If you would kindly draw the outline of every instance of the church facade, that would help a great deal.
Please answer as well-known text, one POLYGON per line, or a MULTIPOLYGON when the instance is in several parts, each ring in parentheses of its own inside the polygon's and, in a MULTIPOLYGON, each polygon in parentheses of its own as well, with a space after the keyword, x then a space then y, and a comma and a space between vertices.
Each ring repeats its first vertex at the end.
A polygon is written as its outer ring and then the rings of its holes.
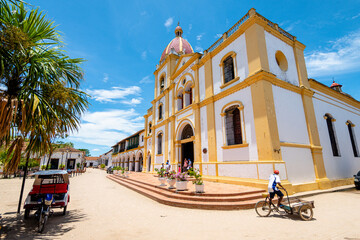
POLYGON ((202 54, 194 52, 191 46, 183 37, 180 25, 175 28, 175 38, 167 45, 155 70, 155 88, 152 106, 144 116, 145 120, 142 172, 151 172, 169 159, 173 170, 183 165, 184 159, 191 159, 194 167, 199 169, 206 180, 239 184, 267 188, 268 177, 275 169, 279 170, 283 185, 293 192, 328 188, 352 183, 352 175, 360 169, 359 145, 357 141, 360 137, 360 102, 341 91, 341 85, 334 83, 330 88, 308 77, 304 56, 305 46, 289 33, 259 14, 252 9, 202 54))

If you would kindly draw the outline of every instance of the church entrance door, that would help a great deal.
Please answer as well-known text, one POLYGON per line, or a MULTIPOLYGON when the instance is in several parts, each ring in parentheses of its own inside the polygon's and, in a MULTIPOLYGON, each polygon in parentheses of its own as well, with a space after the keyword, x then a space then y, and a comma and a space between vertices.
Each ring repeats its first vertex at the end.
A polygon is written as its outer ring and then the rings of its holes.
POLYGON ((182 154, 181 161, 182 171, 187 171, 182 167, 184 166, 184 162, 185 158, 188 160, 190 159, 192 163, 192 166, 190 167, 193 167, 194 159, 194 145, 192 141, 191 142, 183 143, 181 144, 182 152, 181 156, 182 154))

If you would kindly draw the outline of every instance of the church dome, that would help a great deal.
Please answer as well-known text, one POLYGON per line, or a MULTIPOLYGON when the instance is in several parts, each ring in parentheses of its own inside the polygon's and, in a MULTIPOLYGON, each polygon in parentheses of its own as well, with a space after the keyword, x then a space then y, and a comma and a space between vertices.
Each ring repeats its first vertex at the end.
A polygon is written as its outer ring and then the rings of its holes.
POLYGON ((172 53, 183 54, 195 53, 194 52, 189 42, 183 38, 182 37, 183 29, 178 25, 175 29, 175 37, 167 46, 164 50, 161 56, 160 63, 168 54, 172 53))

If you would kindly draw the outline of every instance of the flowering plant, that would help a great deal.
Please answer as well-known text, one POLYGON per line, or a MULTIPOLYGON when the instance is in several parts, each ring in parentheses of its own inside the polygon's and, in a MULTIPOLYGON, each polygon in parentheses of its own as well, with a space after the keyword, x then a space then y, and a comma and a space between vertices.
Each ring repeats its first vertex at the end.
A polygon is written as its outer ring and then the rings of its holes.
POLYGON ((160 170, 157 168, 155 168, 155 170, 157 173, 159 177, 163 178, 165 174, 165 170, 166 169, 162 168, 160 170))
POLYGON ((180 172, 176 174, 175 177, 177 181, 187 181, 187 173, 185 172, 182 173, 180 172))
POLYGON ((202 175, 200 173, 199 169, 191 169, 188 171, 190 176, 194 176, 195 177, 195 181, 192 183, 197 185, 201 185, 203 184, 202 175))
POLYGON ((175 179, 176 177, 176 172, 173 170, 169 172, 167 178, 171 180, 175 179))

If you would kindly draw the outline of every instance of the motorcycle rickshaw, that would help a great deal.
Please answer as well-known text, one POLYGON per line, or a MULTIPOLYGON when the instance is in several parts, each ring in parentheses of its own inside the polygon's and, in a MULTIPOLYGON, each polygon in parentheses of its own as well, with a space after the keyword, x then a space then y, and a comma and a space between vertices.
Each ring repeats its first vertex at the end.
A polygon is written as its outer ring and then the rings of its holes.
POLYGON ((38 220, 38 232, 43 232, 44 228, 49 216, 51 216, 53 212, 52 208, 62 208, 62 215, 65 215, 66 213, 67 206, 70 200, 69 189, 69 176, 67 171, 63 170, 48 170, 46 171, 41 171, 34 173, 35 179, 32 190, 29 193, 25 201, 24 207, 25 211, 24 217, 26 220, 29 216, 31 210, 36 210, 35 215, 38 220))

